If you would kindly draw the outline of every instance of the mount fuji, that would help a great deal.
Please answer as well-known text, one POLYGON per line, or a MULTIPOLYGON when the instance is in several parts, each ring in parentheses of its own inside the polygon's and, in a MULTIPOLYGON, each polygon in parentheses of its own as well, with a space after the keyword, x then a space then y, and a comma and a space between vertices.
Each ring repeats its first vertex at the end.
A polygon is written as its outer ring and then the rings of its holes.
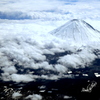
POLYGON ((100 41, 100 31, 99 31, 95 29, 89 24, 86 22, 82 20, 76 19, 74 19, 70 21, 54 30, 50 32, 51 34, 56 36, 60 38, 68 41, 71 42, 82 44, 89 42, 95 42, 100 41))

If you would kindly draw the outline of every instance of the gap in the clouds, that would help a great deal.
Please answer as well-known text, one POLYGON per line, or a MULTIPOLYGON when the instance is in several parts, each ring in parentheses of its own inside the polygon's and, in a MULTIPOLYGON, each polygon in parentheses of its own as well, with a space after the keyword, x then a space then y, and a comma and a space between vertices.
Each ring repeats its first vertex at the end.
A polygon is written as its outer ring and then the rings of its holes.
POLYGON ((94 60, 93 65, 94 66, 98 66, 94 68, 96 69, 94 70, 96 70, 100 71, 100 58, 98 58, 94 60))
POLYGON ((3 71, 1 70, 1 66, 0 68, 0 77, 2 75, 3 71))
POLYGON ((53 55, 49 54, 45 54, 46 58, 50 65, 51 64, 55 64, 53 65, 57 64, 57 62, 59 58, 60 57, 61 57, 68 54, 72 54, 72 52, 70 51, 66 51, 61 53, 56 53, 53 55))
POLYGON ((23 71, 20 67, 19 69, 17 68, 18 71, 17 74, 23 74, 21 75, 25 74, 38 75, 38 76, 45 75, 58 75, 59 73, 51 70, 47 70, 42 68, 35 69, 29 68, 25 68, 23 71), (21 70, 22 70, 22 71, 21 72, 21 70))
MULTIPOLYGON (((48 76, 53 75, 58 75, 59 73, 59 72, 47 69, 41 68, 34 69, 32 68, 24 68, 24 66, 21 66, 17 64, 15 64, 15 66, 17 70, 17 74, 26 74, 37 75, 41 76, 42 75, 50 75, 48 76)), ((44 65, 44 67, 45 67, 45 66, 44 65)))

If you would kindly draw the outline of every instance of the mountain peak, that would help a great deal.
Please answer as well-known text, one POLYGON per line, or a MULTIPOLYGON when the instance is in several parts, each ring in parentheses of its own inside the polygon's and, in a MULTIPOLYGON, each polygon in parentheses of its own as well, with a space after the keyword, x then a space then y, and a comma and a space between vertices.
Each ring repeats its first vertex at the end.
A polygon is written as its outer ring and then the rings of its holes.
POLYGON ((73 19, 70 21, 75 22, 81 21, 78 19, 73 19))
POLYGON ((61 26, 49 33, 51 33, 51 34, 56 36, 62 39, 64 39, 71 42, 71 41, 75 43, 83 43, 81 44, 86 43, 90 41, 100 41, 100 32, 92 27, 91 25, 84 21, 79 19, 74 19, 61 26))
POLYGON ((95 29, 89 24, 83 20, 79 19, 74 19, 68 22, 72 23, 70 22, 78 24, 83 24, 90 28, 99 32, 99 31, 95 29))

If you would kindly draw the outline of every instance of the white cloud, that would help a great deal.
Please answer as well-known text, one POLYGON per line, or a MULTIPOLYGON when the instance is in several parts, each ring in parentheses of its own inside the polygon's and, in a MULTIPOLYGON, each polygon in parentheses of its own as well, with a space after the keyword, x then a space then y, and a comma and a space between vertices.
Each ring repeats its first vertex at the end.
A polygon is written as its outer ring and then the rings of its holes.
POLYGON ((5 72, 3 73, 7 73, 12 74, 17 72, 17 69, 13 66, 9 66, 11 67, 4 67, 1 69, 5 72))
POLYGON ((17 99, 21 97, 23 95, 18 92, 14 92, 12 95, 13 100, 14 99, 17 99))
POLYGON ((86 48, 81 51, 81 52, 73 54, 67 55, 63 57, 61 57, 58 61, 58 62, 67 67, 78 68, 83 67, 84 68, 86 66, 92 65, 90 64, 98 57, 94 54, 93 53, 93 52, 89 50, 89 47, 88 49, 86 48))
POLYGON ((11 76, 11 80, 15 82, 27 82, 34 81, 33 77, 34 76, 30 75, 25 74, 27 75, 23 74, 24 75, 16 74, 12 74, 11 76))
POLYGON ((4 1, 0 1, 0 4, 3 5, 2 9, 0 9, 5 11, 8 10, 9 11, 10 10, 11 12, 11 9, 17 11, 17 10, 24 11, 35 11, 40 10, 38 11, 45 10, 49 10, 54 9, 62 4, 63 3, 57 0, 50 0, 52 1, 46 0, 40 0, 42 1, 38 0, 27 0, 29 1, 25 0, 24 1, 22 0, 18 0, 13 2, 13 0, 5 0, 5 3, 4 1), (4 9, 5 5, 8 9, 4 9), (54 5, 56 6, 53 6, 54 5))
POLYGON ((68 69, 66 69, 68 68, 62 65, 58 64, 56 65, 55 66, 55 70, 57 70, 57 71, 62 73, 66 73, 68 69))
POLYGON ((34 95, 30 95, 25 98, 25 99, 38 100, 42 100, 42 96, 37 94, 32 94, 34 95))
POLYGON ((36 65, 40 67, 38 68, 42 68, 48 70, 54 70, 53 65, 50 65, 47 61, 43 61, 45 62, 39 63, 36 65))
POLYGON ((14 1, 12 0, 7 0, 3 1, 1 0, 0 3, 0 16, 3 20, 4 18, 7 19, 37 19, 54 20, 66 20, 75 18, 84 19, 95 19, 99 20, 100 18, 99 13, 100 15, 99 9, 100 11, 100 1, 98 0, 94 0, 96 1, 92 0, 93 1, 88 0, 89 1, 83 0, 76 0, 76 2, 73 2, 73 0, 67 0, 69 1, 61 0, 40 0, 42 1, 38 0, 23 0, 25 1, 21 0, 14 1))

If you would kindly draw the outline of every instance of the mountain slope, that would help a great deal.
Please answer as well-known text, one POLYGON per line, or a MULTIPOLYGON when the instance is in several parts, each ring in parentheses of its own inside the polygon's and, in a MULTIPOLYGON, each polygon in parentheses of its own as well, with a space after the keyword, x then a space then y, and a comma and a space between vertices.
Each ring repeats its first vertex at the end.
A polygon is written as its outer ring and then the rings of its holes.
POLYGON ((51 33, 51 34, 56 36, 62 39, 68 40, 72 42, 83 43, 81 44, 86 43, 90 41, 100 41, 100 32, 99 31, 95 29, 90 25, 84 21, 82 20, 74 19, 72 20, 60 27, 56 29, 49 33, 51 33))

